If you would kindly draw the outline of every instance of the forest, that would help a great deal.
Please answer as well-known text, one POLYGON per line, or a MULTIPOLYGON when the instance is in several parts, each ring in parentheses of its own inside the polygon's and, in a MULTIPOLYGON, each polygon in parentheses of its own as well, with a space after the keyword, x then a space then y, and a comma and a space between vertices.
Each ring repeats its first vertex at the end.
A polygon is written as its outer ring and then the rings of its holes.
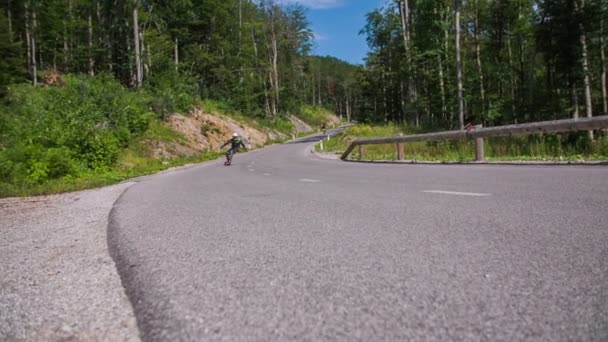
MULTIPOLYGON (((366 39, 369 49, 363 65, 353 65, 334 57, 313 55, 315 41, 305 6, 269 0, 0 0, 0 191, 38 184, 55 179, 73 179, 89 173, 91 177, 115 169, 122 150, 133 147, 134 141, 174 113, 188 113, 205 101, 212 101, 229 112, 256 119, 290 131, 287 116, 328 109, 346 121, 408 127, 407 132, 461 129, 468 124, 498 125, 601 115, 608 112, 606 44, 606 18, 608 2, 599 0, 387 0, 384 5, 367 14, 360 35, 366 39)), ((593 135, 582 135, 560 141, 560 148, 572 141, 590 151, 593 135)))
POLYGON ((7 29, 1 38, 3 60, 0 72, 0 86, 4 95, 8 84, 28 80, 34 85, 52 70, 93 76, 107 73, 129 88, 148 87, 157 91, 155 110, 166 113, 180 108, 178 98, 186 95, 221 100, 248 115, 275 117, 288 112, 297 112, 303 104, 327 107, 342 116, 362 121, 404 123, 432 128, 462 127, 466 120, 489 125, 595 115, 608 112, 606 83, 605 22, 608 4, 601 0, 392 0, 366 16, 367 23, 360 32, 368 42, 369 50, 364 66, 354 66, 332 57, 310 56, 314 41, 304 6, 283 6, 278 0, 129 0, 2 0, 2 26, 7 29))
POLYGON ((495 125, 597 115, 608 112, 606 85, 605 27, 608 2, 601 0, 397 0, 367 15, 367 23, 361 32, 366 35, 370 50, 360 84, 358 103, 355 113, 371 121, 405 122, 411 125, 435 128, 462 128, 466 123, 495 125))

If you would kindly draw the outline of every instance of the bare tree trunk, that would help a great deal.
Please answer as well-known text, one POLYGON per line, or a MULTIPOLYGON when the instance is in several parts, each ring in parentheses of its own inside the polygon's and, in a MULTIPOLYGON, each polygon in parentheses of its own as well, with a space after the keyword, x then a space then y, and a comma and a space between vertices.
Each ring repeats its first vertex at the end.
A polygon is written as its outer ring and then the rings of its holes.
POLYGON ((67 70, 68 65, 69 47, 68 43, 67 30, 67 24, 65 18, 63 21, 63 68, 67 70))
POLYGON ((177 36, 175 39, 174 50, 175 72, 176 71, 178 71, 179 65, 179 44, 177 36))
POLYGON ((25 27, 26 43, 26 49, 27 67, 28 73, 32 78, 32 64, 31 33, 30 27, 29 10, 29 1, 25 1, 24 4, 25 27))
MULTIPOLYGON (((419 122, 419 115, 415 106, 417 99, 417 93, 415 81, 412 75, 413 70, 412 67, 412 61, 410 44, 411 42, 411 32, 412 28, 410 7, 409 4, 409 0, 399 0, 399 9, 402 29, 402 33, 405 51, 407 68, 407 91, 410 103, 413 104, 416 111, 415 116, 415 121, 419 122)), ((406 108, 404 108, 405 113, 406 108)))
POLYGON ((315 106, 316 104, 316 84, 315 80, 314 71, 310 74, 312 74, 311 86, 312 94, 312 105, 315 106))
POLYGON ((400 82, 400 97, 401 113, 400 122, 406 122, 406 91, 407 93, 405 82, 406 81, 402 80, 400 82))
POLYGON ((70 53, 69 58, 69 62, 73 64, 74 58, 74 54, 73 32, 73 28, 72 26, 74 22, 73 13, 73 4, 72 0, 68 0, 68 21, 70 25, 69 27, 68 36, 69 53, 70 53))
POLYGON ((93 46, 93 30, 92 19, 92 15, 89 11, 88 20, 88 44, 89 52, 88 50, 89 56, 88 60, 89 68, 89 73, 90 77, 95 75, 94 68, 93 46))
POLYGON ((517 115, 516 114, 516 100, 515 89, 516 85, 515 78, 513 74, 513 61, 511 41, 510 35, 507 39, 507 49, 509 61, 509 69, 510 85, 511 107, 511 114, 514 119, 517 115))
MULTIPOLYGON (((270 102, 265 76, 260 76, 261 83, 263 84, 265 105, 265 109, 266 115, 271 115, 270 102)), ((260 63, 259 65, 258 49, 256 40, 255 36, 255 32, 253 28, 252 27, 251 34, 252 41, 254 52, 255 64, 259 69, 260 63)))
POLYGON ((133 12, 133 32, 135 52, 135 64, 136 80, 135 84, 137 88, 140 88, 142 84, 142 73, 141 52, 140 39, 138 17, 138 10, 137 6, 139 1, 135 0, 135 4, 133 12))
MULTIPOLYGON (((585 32, 583 22, 579 23, 579 27, 581 31, 580 40, 582 51, 582 64, 584 76, 585 97, 586 115, 588 117, 592 117, 593 113, 591 94, 591 87, 590 82, 588 61, 587 40, 585 32)), ((577 9, 581 12, 585 5, 585 0, 580 0, 580 7, 577 9)), ((588 132, 590 140, 594 140, 594 134, 592 130, 588 132)))
POLYGON ((603 110, 603 114, 606 115, 608 114, 608 99, 606 83, 607 81, 607 71, 606 64, 605 49, 604 26, 604 22, 603 17, 601 21, 600 42, 600 48, 601 66, 602 70, 601 81, 602 96, 603 110))
POLYGON ((475 25, 474 34, 475 45, 476 59, 477 66, 479 78, 479 86, 481 106, 481 113, 484 118, 486 117, 485 100, 485 91, 484 78, 481 58, 480 29, 479 16, 480 18, 479 0, 476 1, 477 6, 476 13, 474 21, 475 25))
POLYGON ((576 85, 575 81, 571 80, 571 96, 573 108, 573 118, 578 120, 579 116, 579 106, 576 85))
POLYGON ((152 60, 151 47, 149 43, 148 42, 146 50, 147 62, 145 66, 145 74, 147 77, 150 73, 153 66, 152 64, 152 60))
POLYGON ((37 26, 36 25, 36 11, 33 7, 32 12, 32 24, 31 43, 32 53, 31 51, 32 63, 32 71, 33 85, 37 87, 37 60, 36 56, 37 52, 36 45, 36 40, 35 38, 37 26))
POLYGON ((455 34, 456 63, 457 93, 458 106, 459 118, 459 126, 462 131, 464 128, 464 107, 463 94, 462 73, 461 52, 460 35, 461 27, 460 29, 461 0, 455 0, 455 34))
POLYGON ((447 5, 441 8, 441 12, 440 16, 444 23, 443 51, 439 58, 440 64, 440 85, 442 86, 443 90, 442 104, 444 112, 444 116, 443 118, 444 122, 449 122, 449 126, 451 129, 454 119, 454 110, 448 110, 447 95, 447 90, 449 79, 445 76, 450 74, 448 59, 449 61, 449 41, 450 43, 449 34, 449 19, 450 15, 449 11, 449 7, 447 5), (442 62, 445 61, 445 64, 442 62))
POLYGON ((278 34, 277 30, 278 12, 278 5, 275 0, 272 0, 265 4, 266 8, 265 9, 267 16, 267 26, 266 26, 268 38, 266 45, 269 53, 268 57, 270 68, 268 75, 270 83, 271 89, 270 88, 271 96, 270 107, 272 116, 277 116, 279 111, 279 86, 278 63, 278 34))
POLYGON ((440 54, 437 55, 438 65, 438 72, 440 87, 440 92, 442 108, 441 111, 442 119, 445 120, 445 115, 447 111, 446 96, 446 95, 443 66, 442 58, 440 54))
POLYGON ((347 94, 346 101, 346 110, 347 122, 351 122, 351 106, 349 97, 347 94))
POLYGON ((13 37, 12 18, 11 4, 11 0, 7 0, 7 11, 8 27, 9 35, 12 42, 13 37))
POLYGON ((275 105, 273 109, 273 114, 274 116, 278 115, 279 101, 279 88, 278 65, 278 46, 277 37, 274 24, 273 23, 272 30, 272 72, 274 89, 273 89, 275 100, 274 99, 275 105))
MULTIPOLYGON (((44 61, 42 51, 42 49, 36 48, 37 56, 36 68, 44 69, 44 61)), ((37 13, 35 9, 34 8, 33 15, 33 25, 34 31, 33 29, 34 34, 33 37, 35 38, 36 34, 34 33, 38 32, 38 29, 39 23, 37 19, 37 13)))
POLYGON ((318 104, 319 106, 323 106, 322 94, 321 87, 321 75, 319 74, 317 78, 317 82, 318 92, 317 90, 318 96, 318 104))

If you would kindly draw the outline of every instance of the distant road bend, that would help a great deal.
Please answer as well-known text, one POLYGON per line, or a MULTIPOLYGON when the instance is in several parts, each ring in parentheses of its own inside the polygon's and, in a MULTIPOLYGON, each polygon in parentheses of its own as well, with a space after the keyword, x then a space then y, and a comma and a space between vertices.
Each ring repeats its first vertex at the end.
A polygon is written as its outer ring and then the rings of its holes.
POLYGON ((252 341, 295 340, 318 341, 478 341, 608 341, 608 167, 594 166, 380 165, 325 160, 310 153, 314 138, 299 143, 285 144, 235 156, 233 166, 225 168, 220 160, 185 170, 147 178, 125 192, 112 211, 108 243, 134 308, 143 339, 150 341, 252 341))

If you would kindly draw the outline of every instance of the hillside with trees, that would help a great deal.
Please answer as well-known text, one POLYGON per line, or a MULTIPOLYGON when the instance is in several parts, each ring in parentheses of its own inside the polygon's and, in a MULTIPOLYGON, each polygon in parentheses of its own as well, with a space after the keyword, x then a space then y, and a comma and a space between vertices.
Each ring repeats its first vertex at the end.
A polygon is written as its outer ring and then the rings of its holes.
MULTIPOLYGON (((16 189, 40 186, 49 182, 69 182, 84 177, 93 178, 116 171, 125 153, 131 154, 145 135, 177 139, 158 122, 169 120, 174 113, 188 114, 203 106, 236 116, 249 123, 282 132, 286 136, 293 132, 289 118, 293 114, 312 118, 317 124, 332 111, 347 118, 352 112, 352 81, 344 71, 358 68, 332 58, 309 56, 313 42, 305 9, 300 6, 283 6, 278 1, 226 0, 27 0, 23 1, 3 0, 0 4, 0 39, 2 57, 0 63, 0 182, 5 192, 15 193, 16 189)), ((198 122, 210 133, 218 130, 198 122)))
POLYGON ((366 36, 370 49, 363 74, 359 80, 361 96, 354 111, 366 121, 405 123, 433 128, 461 128, 468 122, 494 125, 597 115, 608 112, 608 103, 606 87, 606 29, 607 2, 599 0, 518 0, 512 1, 490 0, 396 0, 367 15, 367 23, 361 32, 366 36))
MULTIPOLYGON (((329 56, 312 56, 313 36, 305 8, 275 0, 1 0, 0 10, 0 190, 37 187, 51 181, 66 182, 108 174, 133 162, 121 163, 121 159, 135 150, 145 154, 139 143, 145 135, 179 140, 161 124, 177 112, 186 115, 206 106, 290 135, 293 131, 290 115, 296 115, 317 127, 331 111, 346 120, 409 126, 404 132, 458 129, 469 123, 487 126, 596 115, 608 112, 606 44, 606 20, 608 5, 602 0, 387 0, 385 6, 369 13, 361 32, 370 47, 364 65, 358 67, 329 56)), ((557 150, 576 145, 591 151, 594 135, 574 135, 558 140, 557 150)), ((128 171, 115 179, 134 174, 128 171)), ((579 154, 578 146, 571 153, 579 154)))

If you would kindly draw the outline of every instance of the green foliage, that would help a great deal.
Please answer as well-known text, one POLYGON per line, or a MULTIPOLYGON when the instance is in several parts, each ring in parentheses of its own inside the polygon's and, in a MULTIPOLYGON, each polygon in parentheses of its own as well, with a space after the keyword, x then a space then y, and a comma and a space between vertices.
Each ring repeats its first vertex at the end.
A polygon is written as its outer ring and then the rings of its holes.
POLYGON ((329 116, 334 114, 330 111, 321 107, 306 106, 302 106, 298 115, 299 118, 307 123, 312 126, 319 127, 323 124, 328 122, 330 120, 329 116))
POLYGON ((186 143, 187 139, 181 133, 177 132, 165 125, 159 120, 155 119, 156 120, 151 120, 148 129, 140 138, 143 139, 171 142, 180 143, 186 143))
POLYGON ((15 40, 5 28, 8 26, 8 21, 4 14, 5 13, 0 13, 0 38, 0 99, 6 95, 7 88, 9 85, 23 80, 25 75, 22 64, 21 55, 21 46, 20 42, 15 40))
POLYGON ((145 94, 128 91, 109 76, 102 76, 92 79, 67 76, 65 80, 65 87, 35 87, 23 84, 14 87, 8 95, 8 104, 2 111, 0 127, 6 127, 1 141, 0 162, 2 169, 0 181, 18 185, 42 184, 48 180, 77 175, 84 170, 108 170, 117 162, 120 150, 146 131, 152 114, 147 109, 148 98, 145 94))
POLYGON ((287 135, 291 134, 293 128, 293 124, 285 117, 280 116, 275 118, 269 119, 261 119, 257 120, 261 126, 269 128, 287 135))
POLYGON ((151 97, 150 104, 152 109, 160 119, 165 119, 171 114, 178 112, 185 113, 189 112, 194 105, 198 90, 195 82, 192 77, 186 74, 176 72, 172 68, 167 71, 160 71, 151 75, 146 82, 146 90, 150 93, 151 97))

